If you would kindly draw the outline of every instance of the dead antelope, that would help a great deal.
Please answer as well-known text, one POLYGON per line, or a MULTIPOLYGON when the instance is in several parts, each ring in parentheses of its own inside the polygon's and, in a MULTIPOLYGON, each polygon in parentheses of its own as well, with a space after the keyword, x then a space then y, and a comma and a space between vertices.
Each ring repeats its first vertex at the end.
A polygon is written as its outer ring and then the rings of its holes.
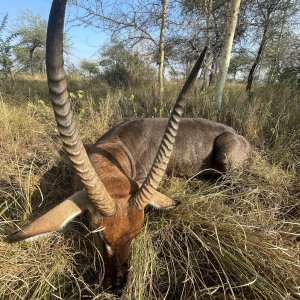
POLYGON ((202 64, 206 49, 201 54, 179 95, 170 118, 142 119, 125 122, 111 129, 98 140, 91 150, 88 157, 77 130, 69 102, 63 62, 63 31, 66 0, 53 0, 48 26, 47 41, 47 67, 48 83, 58 128, 65 148, 81 183, 77 185, 77 191, 67 199, 23 229, 7 236, 7 242, 15 242, 50 233, 60 229, 75 217, 85 211, 88 211, 91 227, 94 231, 96 244, 102 252, 105 268, 104 285, 116 289, 122 287, 126 281, 128 270, 128 260, 131 241, 139 234, 143 225, 144 217, 144 209, 148 204, 160 208, 170 208, 176 206, 176 202, 156 190, 165 171, 190 176, 206 168, 213 168, 224 172, 230 165, 242 165, 248 156, 250 148, 249 143, 228 126, 203 119, 181 119, 187 93, 190 89, 202 64))

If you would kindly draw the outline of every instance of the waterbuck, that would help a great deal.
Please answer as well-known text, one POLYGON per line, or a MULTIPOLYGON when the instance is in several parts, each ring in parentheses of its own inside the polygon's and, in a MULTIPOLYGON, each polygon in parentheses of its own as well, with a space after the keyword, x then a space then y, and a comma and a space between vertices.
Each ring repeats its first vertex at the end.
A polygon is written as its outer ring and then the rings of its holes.
POLYGON ((128 260, 131 241, 139 234, 143 224, 145 206, 151 205, 157 208, 171 208, 176 206, 177 202, 158 192, 157 188, 165 171, 175 174, 190 176, 206 168, 212 168, 225 172, 229 165, 241 166, 249 156, 250 146, 245 139, 228 126, 203 119, 181 119, 186 99, 186 95, 193 83, 204 58, 206 47, 202 52, 181 91, 169 119, 158 118, 131 120, 112 128, 95 143, 88 156, 77 131, 69 100, 63 64, 63 31, 66 0, 53 0, 48 26, 46 59, 47 67, 48 85, 58 127, 62 141, 79 179, 76 192, 51 210, 21 230, 11 234, 5 239, 9 242, 15 242, 36 237, 59 230, 75 217, 85 211, 88 211, 91 228, 94 232, 96 244, 101 250, 105 266, 104 285, 115 290, 121 288, 126 281, 129 268, 128 260))

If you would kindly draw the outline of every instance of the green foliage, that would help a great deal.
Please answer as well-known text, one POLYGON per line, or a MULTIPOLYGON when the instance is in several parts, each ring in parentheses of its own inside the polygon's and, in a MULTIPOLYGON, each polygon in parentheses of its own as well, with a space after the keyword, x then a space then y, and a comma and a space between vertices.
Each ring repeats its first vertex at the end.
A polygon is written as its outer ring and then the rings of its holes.
POLYGON ((30 49, 34 49, 38 47, 44 47, 46 42, 47 25, 47 21, 39 15, 32 14, 34 13, 29 10, 25 10, 20 14, 18 18, 18 22, 17 26, 15 30, 20 33, 20 37, 21 39, 20 43, 30 49))
POLYGON ((38 71, 41 73, 45 73, 45 49, 46 43, 47 25, 47 21, 40 16, 34 14, 29 10, 25 10, 20 14, 15 31, 19 36, 20 40, 18 45, 15 49, 15 54, 18 62, 22 70, 30 71, 33 76, 36 71, 38 71))
POLYGON ((17 37, 18 35, 17 33, 11 34, 7 34, 5 38, 4 35, 4 31, 6 30, 7 26, 8 18, 8 14, 6 14, 1 21, 0 26, 0 66, 2 67, 1 71, 7 76, 12 73, 13 61, 13 47, 11 43, 13 39, 17 37))
POLYGON ((300 83, 300 64, 299 66, 295 66, 285 67, 281 70, 279 74, 277 74, 278 80, 279 82, 283 82, 300 83))
POLYGON ((97 63, 85 60, 84 60, 80 62, 80 67, 84 74, 88 76, 95 76, 99 74, 99 71, 97 63))
POLYGON ((299 83, 300 81, 300 37, 293 34, 289 34, 282 37, 283 40, 279 46, 278 43, 279 42, 269 43, 268 48, 266 55, 266 62, 269 66, 267 75, 268 81, 290 82, 299 83))
POLYGON ((232 75, 234 80, 236 79, 236 75, 240 72, 243 75, 247 74, 247 72, 250 68, 253 61, 253 58, 248 54, 243 51, 242 52, 235 55, 231 58, 229 68, 227 73, 232 75))
POLYGON ((71 101, 72 105, 72 109, 75 111, 78 116, 79 114, 79 119, 81 119, 83 114, 85 113, 85 107, 86 103, 82 100, 84 100, 84 91, 82 90, 78 90, 74 93, 75 92, 69 92, 69 94, 71 101))
POLYGON ((45 73, 45 48, 36 48, 34 52, 33 53, 31 58, 29 57, 28 48, 18 45, 14 47, 14 54, 16 58, 17 67, 17 71, 30 72, 33 70, 33 73, 39 72, 40 73, 45 73))
POLYGON ((114 44, 105 47, 101 54, 102 60, 101 58, 100 65, 103 70, 103 76, 106 81, 113 87, 134 87, 144 85, 148 85, 152 83, 155 75, 155 71, 146 63, 139 57, 138 53, 133 52, 126 49, 122 44, 118 43, 112 43, 114 44))

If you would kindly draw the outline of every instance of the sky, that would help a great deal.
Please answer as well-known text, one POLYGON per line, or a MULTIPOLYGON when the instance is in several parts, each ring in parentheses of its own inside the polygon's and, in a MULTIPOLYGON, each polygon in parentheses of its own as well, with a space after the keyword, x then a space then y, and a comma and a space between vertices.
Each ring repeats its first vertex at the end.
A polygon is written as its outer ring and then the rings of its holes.
MULTIPOLYGON (((96 32, 90 28, 85 28, 82 26, 80 27, 72 27, 68 29, 68 34, 71 40, 72 47, 71 52, 72 58, 72 62, 76 64, 80 61, 84 59, 92 60, 97 60, 98 56, 97 53, 103 44, 107 41, 107 37, 104 33, 96 32)), ((28 9, 34 13, 39 15, 47 20, 49 14, 52 1, 50 0, 0 0, 0 21, 4 15, 8 13, 9 24, 9 28, 13 28, 13 24, 16 19, 21 11, 28 9)), ((71 9, 68 6, 66 10, 71 9)))

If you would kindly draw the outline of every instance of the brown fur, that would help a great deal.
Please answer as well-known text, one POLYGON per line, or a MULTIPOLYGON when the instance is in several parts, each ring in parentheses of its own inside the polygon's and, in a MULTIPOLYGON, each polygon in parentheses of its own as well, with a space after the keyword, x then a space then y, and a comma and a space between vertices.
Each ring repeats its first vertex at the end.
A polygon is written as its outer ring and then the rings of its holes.
MULTIPOLYGON (((249 156, 251 151, 250 145, 246 139, 240 135, 232 128, 223 124, 200 118, 183 118, 180 125, 175 143, 174 149, 167 167, 167 173, 177 175, 192 176, 204 169, 215 169, 219 171, 225 171, 230 167, 237 167, 242 166, 249 156)), ((153 161, 161 141, 168 119, 164 118, 146 118, 128 121, 114 127, 106 133, 100 138, 89 152, 91 161, 102 180, 107 174, 101 171, 101 166, 104 162, 98 162, 99 158, 104 156, 125 174, 130 178, 138 182, 143 181, 150 170, 153 161)))

